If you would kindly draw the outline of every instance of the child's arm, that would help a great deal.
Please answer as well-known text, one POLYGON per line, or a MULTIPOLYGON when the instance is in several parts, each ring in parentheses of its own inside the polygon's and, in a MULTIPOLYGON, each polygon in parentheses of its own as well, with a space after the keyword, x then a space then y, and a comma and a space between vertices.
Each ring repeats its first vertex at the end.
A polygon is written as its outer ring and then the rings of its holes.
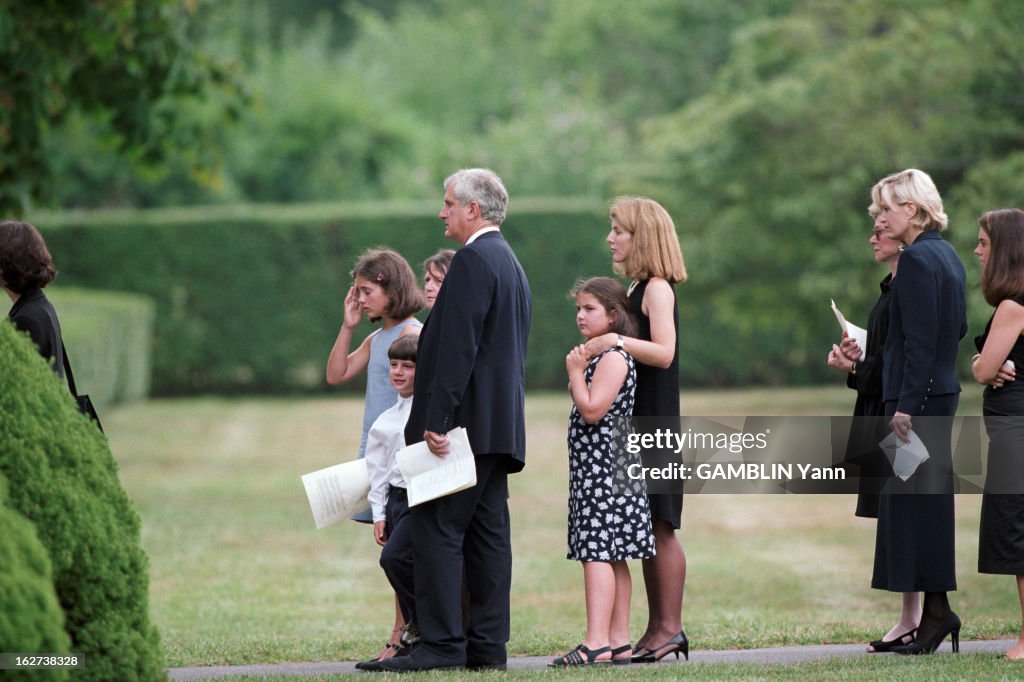
POLYGON ((326 379, 328 384, 335 385, 345 383, 364 371, 369 363, 370 351, 370 340, 374 334, 368 335, 355 351, 349 352, 353 333, 362 316, 362 311, 355 296, 355 289, 353 285, 346 296, 344 303, 345 309, 344 320, 330 354, 326 370, 326 379))
POLYGON ((580 414, 586 423, 594 423, 603 418, 611 406, 628 374, 628 365, 622 354, 617 352, 607 353, 599 360, 589 387, 587 386, 584 374, 588 362, 584 345, 579 345, 571 350, 566 359, 566 365, 569 376, 569 390, 580 414))

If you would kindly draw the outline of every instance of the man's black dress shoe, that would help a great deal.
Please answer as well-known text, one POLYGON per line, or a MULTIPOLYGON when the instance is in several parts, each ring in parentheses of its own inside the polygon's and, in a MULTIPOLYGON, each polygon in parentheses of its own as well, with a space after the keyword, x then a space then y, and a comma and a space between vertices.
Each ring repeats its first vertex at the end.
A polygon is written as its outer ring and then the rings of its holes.
POLYGON ((453 670, 465 668, 465 664, 461 662, 429 655, 422 651, 414 651, 409 656, 393 657, 382 662, 382 671, 402 673, 435 670, 453 670))
POLYGON ((467 661, 465 668, 470 671, 478 672, 491 671, 503 671, 507 670, 507 664, 503 662, 471 661, 467 661))

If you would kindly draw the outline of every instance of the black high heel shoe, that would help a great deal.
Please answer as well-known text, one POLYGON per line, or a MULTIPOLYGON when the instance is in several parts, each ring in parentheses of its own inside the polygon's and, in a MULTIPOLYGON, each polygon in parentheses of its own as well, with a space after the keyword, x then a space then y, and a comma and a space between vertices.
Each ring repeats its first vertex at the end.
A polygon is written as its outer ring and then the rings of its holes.
POLYGON ((908 655, 931 654, 938 648, 947 635, 951 635, 952 652, 959 653, 959 635, 961 627, 961 621, 955 612, 950 611, 933 635, 927 639, 918 638, 913 644, 895 647, 891 650, 897 654, 908 655))
POLYGON ((911 645, 916 641, 918 629, 917 627, 891 640, 878 640, 870 642, 869 645, 873 650, 867 653, 882 653, 891 651, 897 647, 911 645))
POLYGON ((681 631, 660 646, 650 650, 645 654, 638 658, 634 656, 633 661, 643 663, 653 663, 658 662, 670 654, 675 654, 677 661, 681 651, 684 657, 688 662, 689 644, 688 639, 684 631, 681 631))

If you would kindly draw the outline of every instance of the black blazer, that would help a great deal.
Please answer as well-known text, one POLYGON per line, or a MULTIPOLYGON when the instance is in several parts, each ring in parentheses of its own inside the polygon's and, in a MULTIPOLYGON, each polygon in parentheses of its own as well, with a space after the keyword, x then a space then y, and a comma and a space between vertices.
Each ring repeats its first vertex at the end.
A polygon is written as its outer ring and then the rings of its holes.
POLYGON ((21 295, 9 312, 9 316, 16 328, 29 334, 41 355, 51 362, 51 367, 60 377, 64 378, 64 358, 61 331, 55 310, 41 289, 35 289, 21 295))
POLYGON ((896 411, 912 415, 922 413, 929 395, 947 395, 959 393, 960 387, 956 374, 956 361, 959 341, 967 331, 964 267, 951 245, 942 239, 937 231, 925 231, 900 255, 897 275, 894 281, 889 328, 884 357, 884 402, 896 402, 896 411))
POLYGON ((421 442, 425 430, 444 434, 460 425, 466 428, 473 451, 478 456, 491 454, 508 455, 515 460, 509 471, 519 471, 525 464, 525 362, 532 307, 531 294, 525 274, 515 255, 499 231, 482 235, 456 252, 419 339, 413 401, 405 432, 406 444, 421 442))

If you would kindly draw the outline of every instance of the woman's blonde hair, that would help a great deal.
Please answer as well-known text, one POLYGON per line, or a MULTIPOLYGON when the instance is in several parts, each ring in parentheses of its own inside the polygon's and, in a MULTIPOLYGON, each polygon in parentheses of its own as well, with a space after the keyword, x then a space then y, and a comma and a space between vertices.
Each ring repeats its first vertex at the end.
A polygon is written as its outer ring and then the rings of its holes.
POLYGON ((943 209, 942 200, 934 183, 928 174, 917 169, 907 169, 888 176, 876 183, 871 191, 872 203, 868 210, 872 217, 877 216, 886 207, 892 208, 898 205, 914 204, 918 210, 910 220, 911 224, 924 231, 944 231, 948 224, 948 218, 943 209))
POLYGON ((657 202, 646 197, 624 196, 615 199, 610 206, 610 217, 632 235, 632 246, 629 254, 623 262, 614 264, 615 273, 637 280, 646 280, 655 277, 663 278, 672 284, 686 281, 687 275, 682 252, 672 219, 666 210, 657 202))

